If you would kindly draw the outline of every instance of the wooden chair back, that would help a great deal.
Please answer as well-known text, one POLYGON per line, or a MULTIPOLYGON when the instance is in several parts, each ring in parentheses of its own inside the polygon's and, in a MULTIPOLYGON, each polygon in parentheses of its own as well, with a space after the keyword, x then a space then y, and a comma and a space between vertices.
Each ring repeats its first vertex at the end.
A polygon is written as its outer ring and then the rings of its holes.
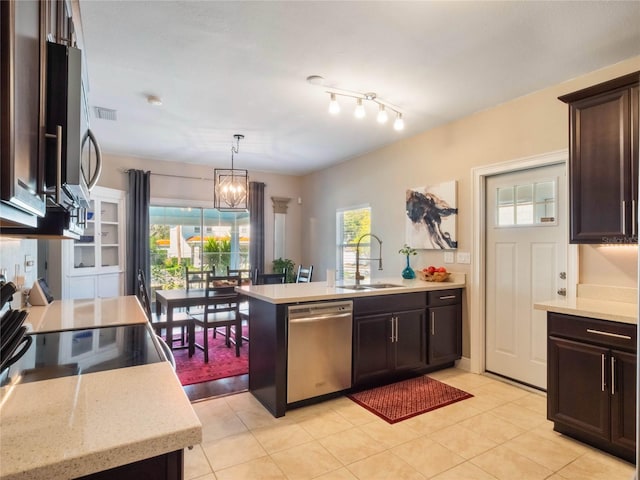
POLYGON ((189 271, 189 266, 185 268, 185 287, 187 291, 193 288, 196 289, 201 289, 205 288, 207 280, 207 275, 210 274, 215 275, 215 265, 211 270, 193 269, 189 271))
POLYGON ((151 304, 146 284, 144 273, 140 268, 137 275, 137 286, 136 295, 142 306, 149 321, 153 320, 152 319, 151 304))
POLYGON ((248 269, 232 269, 227 265, 227 276, 238 276, 240 279, 240 285, 251 283, 251 271, 248 269))
POLYGON ((304 267, 301 265, 299 265, 296 278, 296 283, 306 283, 311 282, 311 280, 313 269, 313 264, 308 267, 304 267))
POLYGON ((285 283, 287 274, 286 269, 283 273, 279 273, 261 274, 257 268, 254 273, 253 282, 254 285, 275 284, 285 283))

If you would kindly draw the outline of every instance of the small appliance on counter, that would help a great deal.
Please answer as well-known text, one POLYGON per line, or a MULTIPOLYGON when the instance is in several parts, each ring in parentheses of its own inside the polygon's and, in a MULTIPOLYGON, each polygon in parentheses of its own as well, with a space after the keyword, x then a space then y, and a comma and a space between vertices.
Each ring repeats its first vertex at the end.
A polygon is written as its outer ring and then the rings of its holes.
MULTIPOLYGON (((31 336, 27 335, 27 327, 23 326, 28 314, 25 310, 8 309, 0 319, 0 374, 16 362, 24 355, 31 345, 32 341, 31 336)), ((0 310, 4 309, 5 305, 10 301, 17 290, 16 285, 11 282, 7 282, 0 287, 0 310)))

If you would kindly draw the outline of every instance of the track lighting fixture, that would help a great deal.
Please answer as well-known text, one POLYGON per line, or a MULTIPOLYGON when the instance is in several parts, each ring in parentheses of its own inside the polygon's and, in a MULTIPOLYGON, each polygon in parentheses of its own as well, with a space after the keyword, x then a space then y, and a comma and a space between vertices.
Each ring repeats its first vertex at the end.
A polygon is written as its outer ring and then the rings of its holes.
POLYGON ((378 123, 385 124, 389 121, 389 110, 396 115, 393 126, 395 130, 399 131, 404 129, 404 124, 403 115, 399 108, 379 98, 376 93, 371 92, 363 93, 333 89, 325 91, 330 95, 329 112, 334 115, 338 114, 341 108, 337 100, 337 96, 348 97, 355 99, 355 104, 354 116, 358 119, 363 119, 366 115, 365 104, 365 100, 370 101, 378 105, 378 112, 376 118, 378 123))
POLYGON ((324 87, 326 92, 330 95, 330 100, 328 110, 330 114, 336 115, 340 112, 341 107, 337 100, 337 96, 354 98, 356 102, 354 113, 355 118, 361 119, 366 116, 366 112, 363 100, 370 101, 378 105, 377 122, 381 124, 386 124, 389 119, 390 111, 396 115, 393 127, 396 131, 400 131, 404 129, 404 125, 403 114, 399 108, 388 102, 379 98, 376 93, 372 92, 363 93, 329 87, 322 76, 318 75, 311 75, 306 78, 307 82, 313 85, 324 87))

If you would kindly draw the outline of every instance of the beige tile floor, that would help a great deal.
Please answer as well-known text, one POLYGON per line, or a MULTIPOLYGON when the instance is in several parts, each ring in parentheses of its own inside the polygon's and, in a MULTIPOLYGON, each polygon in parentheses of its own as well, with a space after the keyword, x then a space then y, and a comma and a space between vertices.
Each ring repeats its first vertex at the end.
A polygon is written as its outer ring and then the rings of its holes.
POLYGON ((453 368, 428 375, 451 385, 472 393, 475 397, 391 425, 344 397, 288 412, 284 417, 277 419, 267 412, 252 395, 247 392, 197 403, 193 405, 203 425, 203 443, 185 452, 185 476, 187 480, 299 479, 348 480, 394 479, 475 480, 590 480, 631 480, 635 466, 552 431, 552 423, 546 420, 546 396, 490 378, 453 368))

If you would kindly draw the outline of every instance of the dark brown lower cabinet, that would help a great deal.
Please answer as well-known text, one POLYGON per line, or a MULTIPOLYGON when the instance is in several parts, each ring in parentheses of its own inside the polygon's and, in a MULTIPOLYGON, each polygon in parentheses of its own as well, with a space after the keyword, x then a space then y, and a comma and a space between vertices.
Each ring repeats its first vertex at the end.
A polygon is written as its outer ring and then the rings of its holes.
POLYGON ((576 438, 631 462, 635 462, 636 406, 636 371, 637 359, 636 344, 637 326, 575 316, 548 313, 548 383, 547 387, 548 419, 554 421, 554 430, 576 438))
POLYGON ((76 480, 178 480, 183 480, 184 476, 183 450, 178 450, 173 452, 143 460, 89 475, 77 478, 76 480))
POLYGON ((426 366, 425 349, 425 309, 386 314, 372 315, 354 318, 354 385, 366 383, 377 378, 390 377, 403 372, 418 369, 426 366))
POLYGON ((353 366, 353 386, 357 388, 393 381, 417 373, 424 373, 451 365, 461 357, 462 330, 462 299, 461 288, 407 294, 360 298, 354 299, 353 366))

